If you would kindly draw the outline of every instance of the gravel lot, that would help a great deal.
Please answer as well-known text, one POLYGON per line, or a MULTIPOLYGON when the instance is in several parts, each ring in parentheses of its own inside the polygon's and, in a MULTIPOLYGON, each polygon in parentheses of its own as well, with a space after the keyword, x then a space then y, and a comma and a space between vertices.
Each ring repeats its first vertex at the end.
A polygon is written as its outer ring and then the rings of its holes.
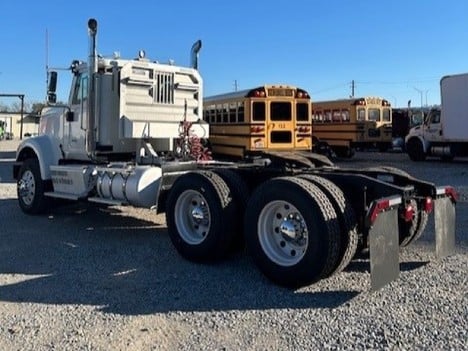
POLYGON ((336 162, 342 166, 359 167, 382 164, 400 167, 418 177, 443 185, 451 184, 461 193, 461 201, 457 204, 456 255, 436 261, 433 254, 434 226, 432 216, 425 233, 419 241, 401 252, 401 277, 377 292, 369 292, 369 264, 365 259, 353 261, 344 272, 313 285, 293 291, 275 286, 265 279, 245 253, 240 253, 217 265, 197 265, 182 259, 172 246, 166 232, 164 216, 140 209, 114 207, 105 209, 94 206, 74 205, 57 209, 44 216, 26 216, 17 205, 15 185, 11 175, 12 160, 17 142, 0 140, 0 350, 310 350, 467 350, 468 330, 468 158, 445 164, 436 159, 414 164, 402 153, 358 152, 354 159, 336 162))

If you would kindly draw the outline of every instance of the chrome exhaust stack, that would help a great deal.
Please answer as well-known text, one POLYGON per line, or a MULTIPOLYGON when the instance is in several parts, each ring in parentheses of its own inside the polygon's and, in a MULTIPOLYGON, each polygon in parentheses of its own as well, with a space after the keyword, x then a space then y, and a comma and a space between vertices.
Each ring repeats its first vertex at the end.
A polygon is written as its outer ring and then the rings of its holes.
POLYGON ((97 29, 97 21, 92 17, 88 22, 88 31, 90 38, 88 64, 88 102, 87 111, 88 113, 86 127, 86 151, 89 157, 93 157, 95 149, 95 128, 96 124, 95 120, 96 104, 96 76, 98 63, 97 60, 96 41, 97 29))

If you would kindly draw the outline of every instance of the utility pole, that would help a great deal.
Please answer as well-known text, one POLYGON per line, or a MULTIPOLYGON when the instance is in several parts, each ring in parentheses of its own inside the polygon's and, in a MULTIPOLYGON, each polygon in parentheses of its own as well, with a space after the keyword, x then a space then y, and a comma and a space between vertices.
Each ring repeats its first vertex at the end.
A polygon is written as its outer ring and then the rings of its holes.
POLYGON ((355 82, 353 79, 351 82, 351 93, 350 98, 354 98, 355 92, 355 82))

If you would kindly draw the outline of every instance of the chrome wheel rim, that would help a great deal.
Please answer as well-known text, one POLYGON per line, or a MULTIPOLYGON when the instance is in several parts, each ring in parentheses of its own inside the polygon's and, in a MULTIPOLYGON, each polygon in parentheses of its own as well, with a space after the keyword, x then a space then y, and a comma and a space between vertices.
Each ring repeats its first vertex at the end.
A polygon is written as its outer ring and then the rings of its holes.
POLYGON ((176 202, 175 209, 175 223, 178 231, 182 239, 188 244, 195 245, 202 243, 206 238, 209 232, 211 224, 211 216, 209 207, 207 202, 203 195, 194 190, 185 190, 179 197, 176 202))
POLYGON ((18 183, 18 192, 19 196, 23 202, 27 205, 31 205, 34 200, 36 189, 36 184, 35 179, 33 174, 30 170, 26 170, 22 175, 18 183))
POLYGON ((281 266, 291 266, 296 264, 301 261, 305 254, 308 246, 309 238, 309 232, 304 218, 298 209, 293 205, 286 201, 277 200, 269 203, 262 209, 258 219, 258 236, 261 247, 268 258, 272 261, 281 266))

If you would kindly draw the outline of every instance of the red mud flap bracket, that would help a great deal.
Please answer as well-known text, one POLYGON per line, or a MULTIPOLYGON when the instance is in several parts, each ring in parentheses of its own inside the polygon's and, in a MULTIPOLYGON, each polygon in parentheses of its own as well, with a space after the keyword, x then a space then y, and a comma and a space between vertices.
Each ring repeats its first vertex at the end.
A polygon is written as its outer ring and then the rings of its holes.
POLYGON ((368 230, 368 235, 370 258, 371 290, 374 291, 379 289, 399 277, 399 245, 398 222, 398 208, 402 201, 401 196, 392 196, 373 201, 370 206, 366 216, 366 222, 368 230))
POLYGON ((441 186, 436 188, 436 197, 434 201, 435 238, 436 258, 440 259, 450 255, 455 251, 455 224, 456 216, 455 207, 458 195, 454 188, 449 186, 441 186))

